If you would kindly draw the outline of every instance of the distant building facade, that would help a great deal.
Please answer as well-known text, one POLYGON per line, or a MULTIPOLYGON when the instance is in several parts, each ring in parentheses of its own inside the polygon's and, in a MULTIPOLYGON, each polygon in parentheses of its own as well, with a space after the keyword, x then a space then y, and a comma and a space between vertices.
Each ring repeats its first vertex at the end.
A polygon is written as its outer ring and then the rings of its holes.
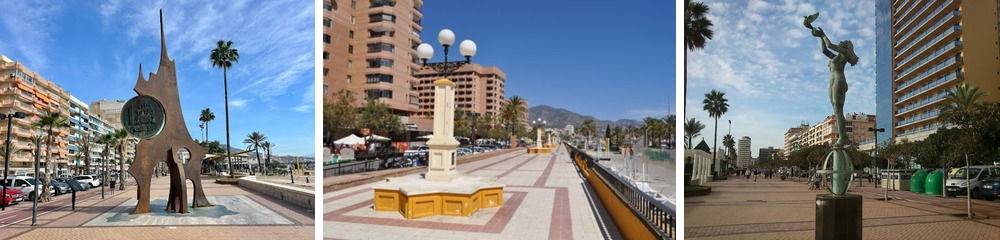
POLYGON ((876 112, 879 117, 879 126, 887 129, 879 140, 888 140, 891 135, 897 142, 902 140, 919 141, 936 132, 939 128, 948 126, 940 121, 941 108, 946 102, 946 93, 960 84, 977 87, 988 94, 978 100, 989 102, 1000 102, 1000 48, 998 27, 999 23, 1000 1, 991 0, 981 1, 923 1, 879 0, 876 4, 876 112))
POLYGON ((737 167, 748 167, 756 163, 752 162, 751 152, 751 138, 748 136, 744 136, 738 140, 737 147, 737 167))

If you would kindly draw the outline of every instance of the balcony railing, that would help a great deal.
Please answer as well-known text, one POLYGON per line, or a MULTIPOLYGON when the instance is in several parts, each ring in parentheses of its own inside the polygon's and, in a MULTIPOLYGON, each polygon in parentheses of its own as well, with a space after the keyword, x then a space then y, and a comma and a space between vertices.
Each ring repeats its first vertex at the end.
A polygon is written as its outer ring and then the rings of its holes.
POLYGON ((640 219, 647 230, 662 239, 672 239, 675 237, 676 225, 676 216, 675 207, 671 204, 659 201, 644 192, 628 181, 613 173, 590 156, 575 148, 568 144, 565 145, 575 159, 578 157, 584 159, 583 163, 586 166, 578 166, 581 168, 591 169, 598 177, 612 192, 617 198, 629 208, 636 217, 640 219))

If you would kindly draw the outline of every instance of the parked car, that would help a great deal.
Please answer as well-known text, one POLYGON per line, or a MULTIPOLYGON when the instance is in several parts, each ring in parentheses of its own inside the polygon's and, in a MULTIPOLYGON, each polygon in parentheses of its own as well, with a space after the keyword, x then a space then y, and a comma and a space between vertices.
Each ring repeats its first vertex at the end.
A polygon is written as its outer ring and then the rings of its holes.
MULTIPOLYGON (((9 188, 16 189, 24 193, 27 199, 33 199, 36 195, 36 189, 41 188, 41 186, 37 184, 35 178, 26 176, 13 176, 3 180, 3 184, 9 188)), ((49 189, 50 193, 54 193, 54 189, 49 189)))
POLYGON ((0 194, 0 204, 7 206, 16 204, 22 202, 25 198, 23 192, 17 189, 13 188, 6 188, 3 194, 0 194))
POLYGON ((71 191, 70 187, 67 183, 56 181, 58 180, 53 179, 49 181, 51 185, 54 190, 54 195, 59 195, 63 194, 68 193, 71 191))
POLYGON ((996 199, 1000 199, 1000 176, 993 176, 981 182, 981 189, 979 193, 985 200, 989 201, 993 201, 996 199))
POLYGON ((479 147, 474 147, 476 146, 469 148, 475 153, 481 153, 486 152, 486 149, 479 147))
POLYGON ((946 182, 946 192, 947 196, 965 195, 968 189, 970 189, 972 199, 973 198, 980 198, 979 194, 981 189, 981 183, 992 176, 1000 176, 1000 167, 989 165, 979 165, 977 166, 972 166, 959 168, 952 177, 949 178, 946 182), (969 181, 965 181, 967 177, 969 181))
POLYGON ((95 188, 102 185, 101 181, 97 176, 93 175, 80 175, 75 177, 75 181, 76 180, 82 183, 86 183, 90 185, 91 187, 95 188))
POLYGON ((461 156, 473 154, 473 152, 471 149, 465 148, 456 148, 456 154, 457 156, 461 156))
POLYGON ((92 187, 89 185, 91 184, 85 184, 71 177, 67 177, 69 178, 57 178, 54 180, 64 183, 69 184, 70 181, 76 181, 82 188, 81 192, 82 191, 85 191, 92 187))

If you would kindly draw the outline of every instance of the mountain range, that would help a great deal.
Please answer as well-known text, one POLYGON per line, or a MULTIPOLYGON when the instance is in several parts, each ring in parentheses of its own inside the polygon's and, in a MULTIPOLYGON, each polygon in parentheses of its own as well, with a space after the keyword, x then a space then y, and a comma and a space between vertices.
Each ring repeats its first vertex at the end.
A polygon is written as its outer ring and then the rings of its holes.
POLYGON ((553 107, 546 105, 539 105, 528 108, 528 118, 529 122, 536 119, 540 118, 547 121, 546 127, 553 128, 563 128, 567 125, 580 126, 586 119, 594 120, 598 129, 602 129, 609 125, 614 126, 632 126, 639 127, 643 124, 640 120, 626 119, 621 119, 613 121, 609 120, 601 120, 591 116, 582 115, 566 109, 553 107))

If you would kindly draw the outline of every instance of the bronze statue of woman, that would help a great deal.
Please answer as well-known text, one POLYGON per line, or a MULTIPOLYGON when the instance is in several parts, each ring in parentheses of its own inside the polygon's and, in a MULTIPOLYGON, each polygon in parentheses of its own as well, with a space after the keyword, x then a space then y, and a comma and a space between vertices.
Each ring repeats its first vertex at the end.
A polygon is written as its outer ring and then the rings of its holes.
POLYGON ((845 195, 849 186, 853 167, 845 149, 848 139, 848 135, 846 131, 846 120, 843 111, 846 93, 848 88, 844 71, 846 64, 850 63, 853 67, 857 62, 858 58, 854 51, 852 42, 846 40, 834 45, 822 29, 810 24, 818 18, 819 13, 805 17, 804 24, 806 28, 810 29, 813 36, 820 38, 822 53, 829 58, 828 66, 830 70, 830 80, 829 95, 836 119, 836 130, 838 137, 832 145, 831 150, 823 164, 824 168, 816 172, 824 175, 830 173, 832 186, 830 190, 834 195, 845 195), (827 165, 832 159, 832 166, 827 165))
POLYGON ((836 119, 837 129, 840 134, 838 138, 833 144, 834 147, 842 147, 847 144, 846 121, 843 110, 845 98, 848 87, 844 71, 846 63, 850 63, 852 67, 857 64, 858 58, 854 51, 853 45, 851 41, 847 40, 842 41, 838 44, 833 44, 827 37, 822 28, 812 26, 811 23, 818 17, 818 13, 805 17, 804 25, 811 30, 813 36, 820 38, 821 42, 821 47, 823 54, 829 58, 828 66, 830 70, 830 80, 829 95, 836 119))

